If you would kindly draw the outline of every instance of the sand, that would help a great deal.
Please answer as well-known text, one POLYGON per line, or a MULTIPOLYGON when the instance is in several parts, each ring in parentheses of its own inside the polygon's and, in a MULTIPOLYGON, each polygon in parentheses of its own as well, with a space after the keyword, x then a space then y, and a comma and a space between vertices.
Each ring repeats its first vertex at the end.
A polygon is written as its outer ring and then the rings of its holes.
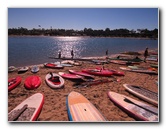
MULTIPOLYGON (((39 92, 44 94, 44 104, 41 112, 37 120, 37 121, 60 122, 67 122, 69 121, 67 111, 66 102, 66 98, 67 96, 71 91, 75 91, 80 93, 86 97, 103 115, 109 122, 132 122, 137 120, 130 116, 118 107, 108 98, 107 93, 108 91, 112 91, 123 94, 138 100, 143 101, 138 98, 127 92, 123 86, 125 83, 134 85, 141 86, 150 90, 158 93, 159 91, 158 87, 155 82, 156 81, 158 80, 158 75, 155 75, 140 73, 125 71, 120 70, 119 67, 124 66, 125 65, 112 64, 114 63, 104 64, 104 68, 112 69, 124 72, 126 76, 122 76, 102 77, 95 76, 94 75, 95 79, 108 79, 113 81, 111 82, 97 85, 89 87, 81 87, 77 88, 72 85, 76 82, 74 82, 70 80, 65 79, 65 84, 64 88, 60 89, 52 89, 47 85, 45 81, 45 77, 48 72, 53 72, 57 73, 61 71, 64 72, 68 72, 69 69, 78 70, 80 70, 84 68, 94 68, 102 66, 100 65, 96 65, 92 63, 85 61, 81 61, 82 65, 81 66, 67 67, 63 68, 65 69, 54 69, 46 68, 42 65, 40 66, 40 70, 39 72, 35 74, 41 77, 42 81, 41 86, 34 90, 28 90, 24 88, 24 82, 27 76, 34 75, 30 70, 25 73, 21 74, 19 74, 16 72, 8 73, 8 78, 10 78, 18 76, 18 75, 22 77, 22 81, 21 84, 14 89, 12 91, 8 92, 8 112, 9 112, 24 100, 35 93, 39 92), (120 81, 116 81, 118 78, 120 81)), ((149 67, 150 65, 150 61, 148 62, 146 63, 143 62, 139 65, 149 67)))

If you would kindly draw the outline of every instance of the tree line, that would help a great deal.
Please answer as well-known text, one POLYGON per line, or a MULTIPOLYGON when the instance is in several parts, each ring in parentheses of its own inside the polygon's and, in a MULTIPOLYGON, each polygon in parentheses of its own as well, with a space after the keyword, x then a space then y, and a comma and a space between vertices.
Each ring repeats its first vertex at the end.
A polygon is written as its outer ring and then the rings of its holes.
POLYGON ((107 37, 129 37, 152 38, 157 39, 158 37, 158 29, 155 28, 154 30, 143 29, 139 29, 135 30, 134 29, 130 30, 126 29, 117 29, 111 30, 110 28, 106 28, 105 30, 102 29, 94 30, 91 28, 84 28, 84 30, 65 29, 52 29, 52 26, 50 29, 38 28, 37 29, 35 28, 29 30, 29 29, 21 27, 17 27, 19 28, 9 28, 8 31, 8 35, 32 35, 36 36, 40 35, 49 36, 90 36, 107 37))

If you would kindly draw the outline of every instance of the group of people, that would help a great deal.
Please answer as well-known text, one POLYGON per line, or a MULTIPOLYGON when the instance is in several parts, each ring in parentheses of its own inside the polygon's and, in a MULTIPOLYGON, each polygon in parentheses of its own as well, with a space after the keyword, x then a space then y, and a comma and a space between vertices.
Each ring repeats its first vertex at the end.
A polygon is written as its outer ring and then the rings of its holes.
MULTIPOLYGON (((147 46, 144 52, 144 61, 146 64, 146 58, 147 58, 149 54, 148 52, 148 48, 147 46)), ((108 55, 108 51, 107 49, 105 54, 106 54, 107 57, 108 55)))
MULTIPOLYGON (((146 62, 146 59, 149 54, 148 53, 148 46, 145 50, 144 55, 144 62, 146 62)), ((71 57, 73 60, 74 55, 73 48, 71 51, 71 57)), ((58 54, 58 58, 61 58, 61 51, 59 51, 58 54)), ((108 55, 108 48, 105 53, 106 55, 107 57, 108 55)))
MULTIPOLYGON (((72 60, 74 56, 74 51, 72 49, 71 51, 71 56, 72 60)), ((61 51, 59 51, 58 54, 58 58, 61 58, 61 51)))

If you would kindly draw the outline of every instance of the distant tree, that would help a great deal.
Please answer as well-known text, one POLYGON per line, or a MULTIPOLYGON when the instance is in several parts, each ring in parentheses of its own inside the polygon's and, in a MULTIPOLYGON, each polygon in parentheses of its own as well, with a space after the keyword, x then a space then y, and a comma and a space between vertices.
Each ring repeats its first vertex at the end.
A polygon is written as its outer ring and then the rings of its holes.
POLYGON ((111 29, 107 28, 106 27, 104 36, 110 36, 110 30, 111 29))
POLYGON ((96 36, 101 37, 99 36, 112 37, 143 37, 154 38, 154 39, 158 38, 158 29, 151 30, 151 31, 147 29, 137 29, 137 31, 133 30, 135 29, 130 30, 123 28, 111 30, 108 28, 107 28, 104 30, 100 29, 96 30, 94 30, 91 28, 84 28, 84 30, 79 30, 67 29, 69 30, 61 29, 53 29, 51 25, 51 29, 37 28, 39 29, 34 28, 30 30, 29 30, 26 28, 21 27, 15 28, 9 28, 8 31, 8 35, 42 35, 59 36, 81 36, 79 35, 86 36, 84 35, 91 36, 96 36))

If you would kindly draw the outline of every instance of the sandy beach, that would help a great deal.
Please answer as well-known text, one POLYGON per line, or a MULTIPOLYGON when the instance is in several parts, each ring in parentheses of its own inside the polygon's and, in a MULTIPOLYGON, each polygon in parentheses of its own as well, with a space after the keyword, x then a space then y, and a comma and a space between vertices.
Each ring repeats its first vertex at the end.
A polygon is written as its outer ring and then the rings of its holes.
MULTIPOLYGON (((76 82, 69 80, 65 79, 65 83, 64 88, 60 89, 52 89, 46 84, 45 79, 46 74, 50 72, 58 73, 59 72, 68 72, 69 69, 81 71, 79 70, 86 68, 91 68, 102 67, 102 65, 96 65, 92 63, 85 61, 80 61, 81 65, 82 66, 66 67, 63 69, 54 69, 46 68, 42 65, 40 66, 40 70, 38 73, 34 74, 29 70, 25 73, 21 74, 18 74, 17 71, 8 74, 8 78, 12 78, 17 76, 21 76, 22 80, 20 85, 8 93, 8 112, 9 112, 24 100, 28 97, 34 94, 39 92, 44 95, 44 104, 41 112, 37 120, 37 121, 58 122, 67 122, 69 121, 67 112, 66 101, 67 96, 71 91, 75 91, 80 93, 86 97, 103 115, 109 122, 128 122, 137 121, 131 116, 130 116, 114 104, 108 97, 107 92, 112 91, 126 95, 137 100, 143 101, 142 100, 134 96, 125 90, 123 86, 125 83, 134 85, 141 86, 150 90, 158 93, 159 91, 158 87, 155 82, 158 78, 159 75, 155 75, 140 73, 124 71, 118 68, 125 65, 113 64, 114 63, 104 64, 105 69, 106 68, 121 71, 126 75, 122 76, 102 77, 94 76, 95 79, 107 79, 112 80, 112 82, 96 85, 88 87, 81 87, 77 88, 72 85, 76 82), (42 81, 41 86, 34 90, 29 90, 25 89, 24 84, 25 79, 30 75, 37 75, 41 77, 42 81), (120 80, 121 81, 117 81, 117 79, 120 80)), ((150 61, 145 62, 140 62, 140 66, 150 67, 150 61)), ((144 57, 141 54, 140 58, 144 57)))

